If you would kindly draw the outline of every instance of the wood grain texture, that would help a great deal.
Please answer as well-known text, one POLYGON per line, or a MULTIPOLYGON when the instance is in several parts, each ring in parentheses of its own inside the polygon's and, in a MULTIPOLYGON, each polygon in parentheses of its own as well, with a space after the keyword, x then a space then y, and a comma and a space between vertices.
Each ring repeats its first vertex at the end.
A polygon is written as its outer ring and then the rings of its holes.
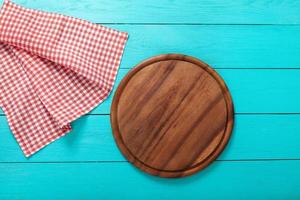
POLYGON ((180 179, 164 179, 147 175, 139 171, 128 163, 69 163, 29 164, 0 164, 0 198, 3 200, 26 200, 39 199, 50 200, 83 199, 92 200, 107 199, 156 200, 158 196, 161 199, 183 199, 198 200, 205 196, 205 200, 230 199, 241 199, 246 200, 250 199, 263 200, 267 199, 278 200, 286 199, 293 200, 298 200, 300 197, 299 189, 300 185, 299 179, 300 175, 300 161, 277 161, 269 162, 265 161, 255 162, 240 162, 216 162, 201 173, 188 177, 180 179), (120 183, 123 183, 120 188, 120 183))
POLYGON ((208 166, 222 152, 230 137, 233 125, 233 104, 229 91, 221 77, 209 66, 198 59, 180 54, 165 54, 156 56, 144 61, 127 74, 118 87, 114 97, 111 109, 111 123, 114 136, 120 149, 127 159, 140 169, 153 175, 165 177, 180 177, 190 175, 208 166))
POLYGON ((41 9, 47 11, 57 12, 82 18, 100 23, 167 23, 171 24, 182 23, 223 24, 300 24, 300 2, 296 0, 250 0, 238 0, 234 1, 228 0, 191 0, 187 1, 175 0, 154 0, 150 1, 146 0, 142 1, 129 0, 125 1, 117 0, 112 1, 100 0, 96 1, 92 0, 65 0, 58 3, 54 1, 32 0, 13 0, 29 8, 41 9))
POLYGON ((277 68, 281 69, 288 68, 300 68, 300 42, 298 38, 300 38, 300 25, 291 26, 283 25, 264 26, 234 25, 177 25, 108 25, 111 27, 129 32, 129 38, 121 64, 121 68, 129 68, 152 56, 168 53, 179 53, 201 58, 205 62, 215 68, 277 68))

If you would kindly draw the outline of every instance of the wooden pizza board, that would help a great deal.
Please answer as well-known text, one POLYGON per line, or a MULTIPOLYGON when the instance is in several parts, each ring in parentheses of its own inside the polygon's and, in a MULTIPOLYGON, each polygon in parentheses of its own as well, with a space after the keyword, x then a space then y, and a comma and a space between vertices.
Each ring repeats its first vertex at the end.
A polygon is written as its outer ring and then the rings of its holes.
POLYGON ((118 87, 113 99, 111 110, 111 123, 114 137, 119 148, 124 155, 133 165, 150 174, 165 177, 180 177, 190 175, 206 167, 221 153, 228 141, 232 132, 234 115, 232 99, 223 79, 208 65, 195 58, 178 54, 166 54, 151 58, 138 65, 126 75, 118 87))

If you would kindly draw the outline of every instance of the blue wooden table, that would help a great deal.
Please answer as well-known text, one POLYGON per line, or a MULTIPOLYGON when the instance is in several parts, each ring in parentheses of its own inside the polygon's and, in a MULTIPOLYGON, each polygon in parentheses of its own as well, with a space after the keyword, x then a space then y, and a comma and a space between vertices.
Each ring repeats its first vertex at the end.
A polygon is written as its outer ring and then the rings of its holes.
POLYGON ((163 179, 144 174, 128 163, 121 154, 113 141, 109 118, 112 96, 90 113, 73 123, 74 130, 66 136, 55 142, 28 159, 24 157, 11 133, 3 112, 0 113, 0 200, 27 199, 138 199, 190 199, 289 199, 300 199, 300 1, 296 0, 182 0, 126 0, 65 0, 57 1, 35 0, 14 0, 25 7, 60 13, 82 18, 121 30, 129 32, 130 36, 119 72, 116 86, 133 65, 149 57, 164 53, 182 53, 197 57, 214 67, 226 81, 231 92, 235 106, 235 125, 232 138, 222 155, 208 168, 193 176, 180 179, 163 179))

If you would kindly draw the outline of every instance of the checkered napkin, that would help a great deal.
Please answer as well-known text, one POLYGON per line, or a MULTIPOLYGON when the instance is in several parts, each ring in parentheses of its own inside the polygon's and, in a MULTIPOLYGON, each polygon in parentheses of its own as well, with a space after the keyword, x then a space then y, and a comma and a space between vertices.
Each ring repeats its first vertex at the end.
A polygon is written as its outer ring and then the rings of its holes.
POLYGON ((31 155, 53 141, 68 133, 71 129, 70 122, 90 111, 105 99, 112 90, 126 41, 128 36, 126 32, 121 32, 83 20, 56 14, 34 10, 24 8, 9 1, 5 0, 0 12, 0 105, 4 111, 11 129, 26 157, 31 155))

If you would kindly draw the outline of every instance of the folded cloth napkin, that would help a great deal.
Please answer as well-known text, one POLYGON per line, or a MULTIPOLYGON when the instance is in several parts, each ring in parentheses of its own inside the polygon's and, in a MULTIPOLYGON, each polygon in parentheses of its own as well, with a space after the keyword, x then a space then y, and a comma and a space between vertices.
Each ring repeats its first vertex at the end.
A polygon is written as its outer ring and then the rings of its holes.
POLYGON ((10 128, 24 153, 27 158, 51 142, 68 133, 71 129, 70 123, 79 117, 90 111, 105 99, 110 93, 114 84, 126 41, 128 37, 127 33, 118 31, 83 20, 58 14, 28 9, 15 4, 8 0, 4 0, 0 13, 0 104, 7 118, 10 128))

